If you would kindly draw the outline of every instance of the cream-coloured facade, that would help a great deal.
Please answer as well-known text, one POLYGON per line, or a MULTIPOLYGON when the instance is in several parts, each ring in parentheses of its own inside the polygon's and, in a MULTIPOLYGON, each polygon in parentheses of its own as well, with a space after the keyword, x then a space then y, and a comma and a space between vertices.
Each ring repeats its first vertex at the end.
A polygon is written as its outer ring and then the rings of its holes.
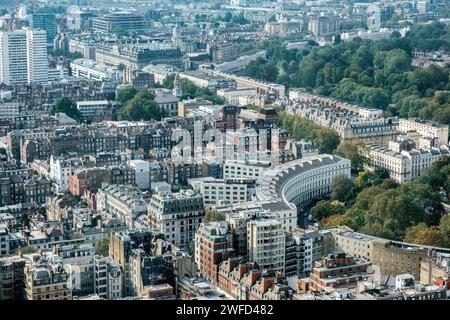
POLYGON ((131 228, 133 228, 136 218, 140 215, 147 213, 147 203, 143 198, 141 193, 138 189, 126 187, 122 185, 108 185, 98 190, 97 197, 97 208, 99 211, 103 210, 107 210, 112 213, 117 214, 119 218, 131 228))
POLYGON ((449 148, 443 145, 439 148, 433 147, 427 150, 421 149, 403 150, 399 152, 389 149, 381 147, 375 144, 368 144, 369 150, 368 154, 369 162, 368 169, 383 168, 388 170, 391 178, 400 183, 411 181, 418 177, 423 171, 425 169, 432 165, 440 156, 449 156, 449 148))
POLYGON ((211 177, 190 179, 189 182, 198 193, 202 194, 203 200, 205 207, 214 207, 218 205, 222 205, 243 203, 251 200, 251 197, 254 193, 254 185, 255 181, 250 179, 237 178, 233 179, 229 178, 225 179, 217 179, 211 177))
POLYGON ((316 198, 330 193, 333 177, 339 174, 343 174, 350 177, 350 160, 338 156, 323 154, 319 154, 310 156, 283 164, 273 169, 264 171, 257 183, 256 196, 259 200, 267 200, 276 198, 280 198, 286 203, 292 203, 298 206, 316 198))
POLYGON ((448 125, 440 124, 435 122, 422 120, 418 119, 399 119, 399 131, 403 132, 414 131, 418 132, 420 134, 425 137, 432 138, 436 138, 440 139, 443 144, 448 145, 448 141, 449 127, 448 125))
POLYGON ((157 230, 165 235, 167 241, 181 248, 186 248, 190 242, 195 236, 195 232, 201 223, 204 212, 203 198, 192 190, 185 190, 175 193, 168 191, 155 192, 151 198, 148 208, 148 220, 151 228, 157 230))
POLYGON ((237 161, 239 160, 234 161, 226 160, 223 166, 223 178, 240 178, 257 179, 261 176, 262 172, 270 167, 270 162, 257 162, 247 161, 249 162, 241 161, 237 161))
POLYGON ((336 250, 341 250, 354 257, 366 259, 379 268, 381 280, 385 280, 390 276, 395 276, 407 273, 412 274, 417 281, 424 277, 421 263, 428 260, 434 255, 443 254, 448 256, 450 253, 450 249, 427 246, 388 240, 355 232, 346 227, 339 227, 326 230, 331 231, 336 250))
POLYGON ((72 300, 72 291, 68 285, 68 275, 63 268, 62 264, 54 263, 47 261, 40 261, 36 262, 32 260, 27 262, 24 269, 25 295, 25 300, 72 300))
POLYGON ((248 261, 251 263, 256 263, 263 271, 264 269, 281 272, 283 275, 285 271, 285 236, 282 223, 280 221, 269 219, 262 220, 254 220, 247 223, 247 235, 248 261))
POLYGON ((247 88, 241 87, 243 88, 233 88, 221 89, 217 90, 217 95, 224 98, 226 103, 228 103, 234 105, 240 105, 240 97, 256 97, 257 93, 256 89, 252 88, 247 88))
POLYGON ((80 58, 73 61, 70 64, 71 71, 73 76, 77 77, 103 81, 115 80, 119 80, 121 76, 117 68, 108 66, 104 64, 91 59, 80 58))

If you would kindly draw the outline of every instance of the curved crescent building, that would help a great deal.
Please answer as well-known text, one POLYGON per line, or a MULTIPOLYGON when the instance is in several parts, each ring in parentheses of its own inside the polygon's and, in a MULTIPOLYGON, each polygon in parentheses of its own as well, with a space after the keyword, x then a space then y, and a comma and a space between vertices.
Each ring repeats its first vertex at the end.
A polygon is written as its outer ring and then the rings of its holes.
POLYGON ((318 154, 285 163, 275 168, 263 172, 257 183, 256 194, 258 200, 266 200, 281 199, 287 204, 293 204, 298 207, 313 199, 331 193, 332 178, 341 173, 350 177, 351 163, 348 159, 333 155, 323 154, 318 154))

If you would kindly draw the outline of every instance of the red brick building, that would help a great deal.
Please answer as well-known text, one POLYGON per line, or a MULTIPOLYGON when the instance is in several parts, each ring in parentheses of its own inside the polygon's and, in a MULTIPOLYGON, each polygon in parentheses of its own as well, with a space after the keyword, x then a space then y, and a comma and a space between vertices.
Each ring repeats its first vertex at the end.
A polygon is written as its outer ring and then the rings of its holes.
POLYGON ((82 196, 87 189, 95 193, 102 185, 102 183, 128 185, 135 185, 135 174, 134 169, 126 165, 119 165, 121 166, 107 167, 100 167, 84 169, 73 172, 69 178, 69 189, 70 193, 76 196, 82 196))
POLYGON ((223 290, 237 299, 234 294, 235 288, 242 278, 244 274, 249 271, 249 265, 245 263, 241 263, 243 257, 232 257, 234 258, 229 258, 221 263, 219 267, 218 276, 218 286, 223 290))
POLYGON ((368 276, 368 270, 371 265, 371 263, 363 259, 356 259, 351 256, 344 253, 338 253, 336 254, 330 254, 322 259, 321 261, 316 261, 310 276, 310 284, 309 282, 310 291, 324 292, 328 288, 349 288, 356 287, 357 282, 362 280, 368 276))
POLYGON ((216 284, 218 280, 218 271, 220 263, 225 260, 234 255, 232 236, 228 229, 228 225, 226 221, 217 221, 204 224, 201 224, 195 235, 195 261, 203 277, 210 280, 216 284))

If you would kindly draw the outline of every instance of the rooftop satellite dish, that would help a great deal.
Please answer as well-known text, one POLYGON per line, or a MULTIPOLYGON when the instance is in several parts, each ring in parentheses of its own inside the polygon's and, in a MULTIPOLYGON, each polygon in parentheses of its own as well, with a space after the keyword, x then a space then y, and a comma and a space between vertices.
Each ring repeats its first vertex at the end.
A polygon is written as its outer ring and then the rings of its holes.
POLYGON ((448 263, 448 260, 444 259, 441 261, 442 268, 443 266, 444 268, 447 267, 448 263))

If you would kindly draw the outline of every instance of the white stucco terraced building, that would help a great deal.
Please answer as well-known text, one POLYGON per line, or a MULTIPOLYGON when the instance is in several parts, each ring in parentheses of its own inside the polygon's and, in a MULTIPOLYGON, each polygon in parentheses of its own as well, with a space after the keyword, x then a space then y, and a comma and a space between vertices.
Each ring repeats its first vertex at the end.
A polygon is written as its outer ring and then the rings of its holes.
POLYGON ((284 274, 285 270, 285 236, 283 228, 283 224, 279 221, 274 219, 265 219, 261 220, 252 220, 247 223, 247 234, 248 260, 252 263, 256 263, 262 269, 277 271, 284 274))
POLYGON ((269 161, 256 161, 248 160, 250 161, 232 160, 226 160, 223 166, 223 178, 240 178, 253 179, 257 180, 261 176, 263 171, 269 168, 271 164, 269 161))
POLYGON ((351 164, 350 160, 337 156, 325 154, 319 154, 288 162, 277 167, 263 172, 257 183, 256 194, 259 201, 266 201, 278 198, 282 199, 284 203, 292 203, 299 207, 311 200, 330 193, 333 177, 342 173, 350 177, 351 164))
POLYGON ((443 145, 438 148, 436 146, 429 149, 421 149, 403 150, 399 152, 389 149, 381 147, 375 144, 368 144, 369 149, 368 156, 370 162, 367 166, 370 170, 377 168, 384 168, 389 171, 390 177, 399 183, 402 183, 416 179, 424 170, 430 166, 442 156, 449 156, 449 150, 447 146, 443 145))
POLYGON ((116 81, 121 77, 119 72, 117 68, 105 65, 106 64, 90 59, 80 58, 76 59, 70 63, 70 67, 72 71, 72 75, 78 78, 84 78, 97 80, 101 81, 110 80, 116 81))
POLYGON ((202 195, 205 207, 214 207, 219 205, 243 203, 251 200, 251 198, 254 193, 254 189, 255 181, 252 179, 237 178, 233 179, 229 178, 223 179, 217 179, 210 177, 203 177, 201 178, 196 178, 188 180, 195 190, 202 195))
POLYGON ((422 136, 430 138, 439 138, 443 144, 447 145, 448 143, 449 126, 435 122, 411 118, 413 119, 399 119, 399 131, 403 132, 414 131, 418 132, 422 136))
POLYGON ((114 185, 106 185, 99 189, 97 195, 97 209, 100 211, 104 210, 116 215, 117 215, 120 220, 126 223, 130 228, 134 228, 134 222, 139 215, 146 214, 148 205, 147 201, 144 198, 140 190, 136 188, 120 185, 114 185))

